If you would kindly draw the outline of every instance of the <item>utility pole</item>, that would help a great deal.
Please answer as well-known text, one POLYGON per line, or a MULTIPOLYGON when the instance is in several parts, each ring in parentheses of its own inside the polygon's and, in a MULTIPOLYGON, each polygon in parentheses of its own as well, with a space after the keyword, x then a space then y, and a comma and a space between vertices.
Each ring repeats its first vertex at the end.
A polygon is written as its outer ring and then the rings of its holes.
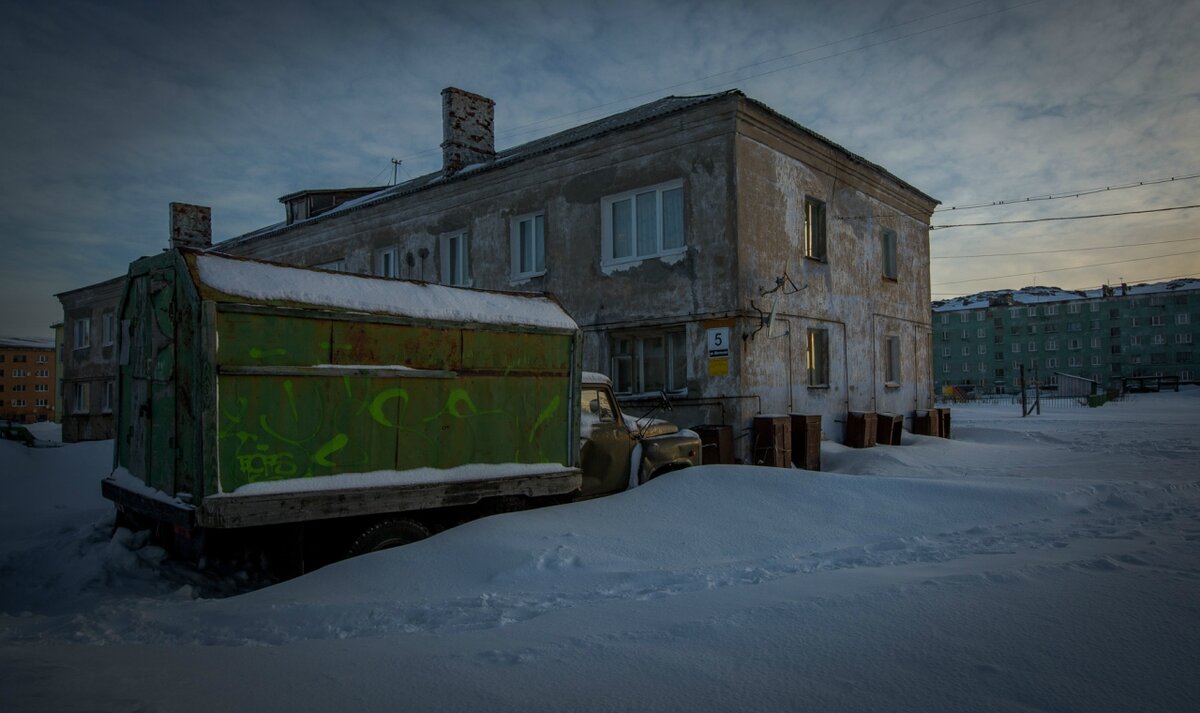
POLYGON ((397 159, 393 157, 390 162, 393 164, 393 177, 391 185, 396 185, 397 181, 397 175, 398 169, 402 163, 402 159, 397 159))

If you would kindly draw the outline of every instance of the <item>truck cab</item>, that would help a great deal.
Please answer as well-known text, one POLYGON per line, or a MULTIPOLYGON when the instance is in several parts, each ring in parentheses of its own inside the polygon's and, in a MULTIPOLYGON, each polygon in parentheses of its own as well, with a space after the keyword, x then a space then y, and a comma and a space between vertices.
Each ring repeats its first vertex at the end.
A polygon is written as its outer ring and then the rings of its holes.
POLYGON ((701 463, 701 443, 697 434, 689 430, 682 430, 673 424, 647 416, 640 418, 624 415, 612 391, 610 379, 602 374, 585 371, 582 376, 580 425, 582 484, 579 498, 589 498, 633 488, 665 473, 701 463))

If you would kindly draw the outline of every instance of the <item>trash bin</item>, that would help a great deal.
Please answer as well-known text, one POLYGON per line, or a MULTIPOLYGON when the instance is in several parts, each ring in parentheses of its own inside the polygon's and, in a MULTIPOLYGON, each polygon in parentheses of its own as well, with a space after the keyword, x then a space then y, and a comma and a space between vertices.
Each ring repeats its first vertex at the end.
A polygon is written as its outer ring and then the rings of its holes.
POLYGON ((752 426, 752 461, 754 465, 762 465, 776 467, 791 467, 791 447, 790 420, 789 416, 771 415, 761 415, 754 418, 752 426))
POLYGON ((791 414, 791 452, 793 465, 799 468, 817 471, 821 470, 820 463, 821 415, 791 414))
POLYGON ((874 447, 876 438, 876 414, 872 412, 849 412, 847 416, 845 437, 844 441, 845 445, 856 448, 874 447))
POLYGON ((899 414, 895 414, 879 413, 877 417, 876 442, 881 445, 900 445, 903 426, 903 416, 899 414))
POLYGON ((699 436, 702 443, 702 464, 734 464, 733 439, 733 427, 728 425, 704 424, 692 428, 699 436))
POLYGON ((930 410, 919 410, 914 412, 913 419, 913 427, 912 432, 916 434, 930 436, 940 436, 941 417, 938 409, 932 409, 930 410))

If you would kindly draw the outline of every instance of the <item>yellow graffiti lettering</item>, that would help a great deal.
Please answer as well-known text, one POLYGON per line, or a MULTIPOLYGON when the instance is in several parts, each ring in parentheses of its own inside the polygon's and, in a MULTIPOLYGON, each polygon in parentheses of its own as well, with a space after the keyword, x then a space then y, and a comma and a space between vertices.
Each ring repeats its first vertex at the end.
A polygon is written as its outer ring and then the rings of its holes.
POLYGON ((246 475, 251 482, 258 480, 291 477, 298 471, 292 454, 284 452, 271 454, 265 453, 259 453, 237 456, 239 468, 242 474, 246 475))
POLYGON ((406 406, 410 397, 405 389, 398 387, 393 387, 382 391, 374 398, 368 408, 373 419, 377 422, 387 427, 394 428, 395 424, 391 422, 383 412, 384 405, 393 398, 401 398, 406 406))
POLYGON ((348 436, 344 433, 337 433, 335 437, 322 446, 313 456, 313 461, 320 465, 327 466, 337 465, 329 460, 328 456, 345 448, 349 441, 348 436))

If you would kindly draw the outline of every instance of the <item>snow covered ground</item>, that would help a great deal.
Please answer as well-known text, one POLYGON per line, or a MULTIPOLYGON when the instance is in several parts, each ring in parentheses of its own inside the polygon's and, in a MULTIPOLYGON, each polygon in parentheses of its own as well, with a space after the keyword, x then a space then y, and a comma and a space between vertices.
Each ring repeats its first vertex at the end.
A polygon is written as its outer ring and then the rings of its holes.
POLYGON ((337 564, 295 580, 227 598, 252 571, 196 572, 164 560, 162 551, 127 530, 111 535, 111 508, 99 495, 98 479, 110 469, 110 443, 32 449, 0 441, 0 709, 18 711, 564 710, 779 711, 1200 711, 1200 390, 1138 396, 1097 409, 1050 410, 1022 420, 1016 407, 957 407, 952 441, 906 435, 902 446, 855 450, 823 443, 823 473, 715 465, 679 472, 608 499, 481 520, 413 545, 337 564))

